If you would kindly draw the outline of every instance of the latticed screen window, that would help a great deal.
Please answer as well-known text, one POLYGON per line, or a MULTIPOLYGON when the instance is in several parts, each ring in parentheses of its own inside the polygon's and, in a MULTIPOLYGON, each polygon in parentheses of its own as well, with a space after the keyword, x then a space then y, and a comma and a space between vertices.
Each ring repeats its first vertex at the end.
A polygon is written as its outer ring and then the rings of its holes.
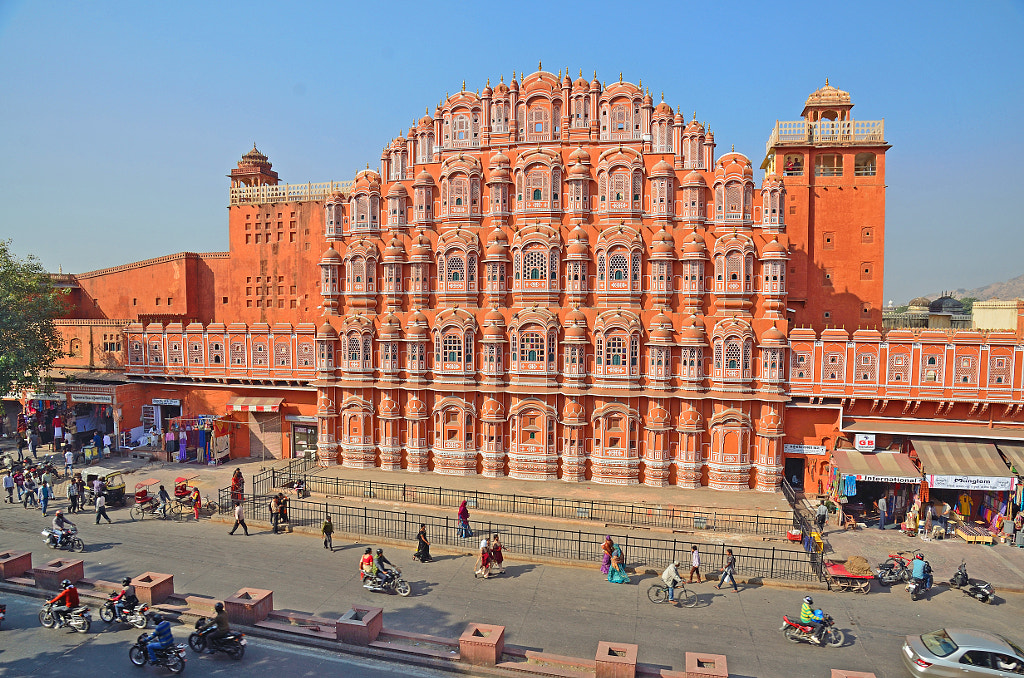
POLYGON ((626 256, 622 254, 616 254, 611 256, 610 265, 610 274, 609 276, 611 280, 626 280, 628 277, 628 265, 626 256))
POLYGON ((635 282, 639 281, 640 277, 640 254, 633 254, 632 259, 632 265, 631 270, 632 280, 635 282))
POLYGON ((360 342, 358 336, 354 335, 348 337, 347 342, 348 357, 349 361, 356 362, 360 360, 360 342))
POLYGON ((280 343, 275 346, 275 366, 282 367, 289 367, 291 364, 291 349, 289 344, 285 343, 280 343))
POLYGON ((614 336, 608 339, 607 346, 606 357, 607 365, 612 366, 620 366, 625 364, 626 356, 626 343, 624 339, 620 337, 614 336))
POLYGON ((525 332, 521 335, 520 342, 520 360, 526 362, 535 362, 543 360, 544 354, 544 339, 542 335, 536 332, 525 332))
POLYGON ((602 281, 605 279, 605 273, 606 261, 605 257, 602 253, 598 258, 598 279, 602 281))
POLYGON ((246 359, 245 346, 244 342, 238 341, 240 342, 232 342, 229 347, 230 359, 231 364, 237 366, 244 366, 246 363, 246 359))
POLYGON ((462 362, 462 352, 463 348, 462 339, 458 334, 449 334, 444 337, 443 344, 444 362, 462 362))
POLYGON ((463 260, 458 257, 452 257, 448 259, 448 280, 451 282, 457 282, 465 279, 465 265, 463 260))
POLYGON ((266 344, 260 343, 253 343, 253 365, 264 367, 268 365, 268 348, 266 344))
POLYGON ((530 251, 525 254, 525 278, 532 280, 542 280, 546 278, 546 254, 542 251, 530 251))
POLYGON ((725 355, 726 367, 728 369, 739 369, 740 365, 740 346, 735 342, 729 342, 726 347, 725 355))

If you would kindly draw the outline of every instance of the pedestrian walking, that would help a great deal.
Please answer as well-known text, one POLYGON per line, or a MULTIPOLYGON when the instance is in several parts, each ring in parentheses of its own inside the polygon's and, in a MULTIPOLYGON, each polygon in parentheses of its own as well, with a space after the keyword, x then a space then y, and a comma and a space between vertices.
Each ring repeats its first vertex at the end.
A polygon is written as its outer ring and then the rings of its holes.
POLYGON ((279 493, 279 506, 280 522, 282 523, 289 522, 288 509, 288 504, 289 498, 283 493, 279 493))
POLYGON ((109 433, 105 433, 102 438, 103 450, 103 457, 109 457, 111 452, 112 441, 111 437, 109 433))
POLYGON ((458 536, 461 538, 469 538, 473 537, 473 533, 469 523, 469 519, 470 515, 467 506, 467 501, 463 500, 460 505, 458 511, 458 536))
POLYGON ((270 517, 272 525, 272 532, 276 535, 279 531, 280 509, 280 494, 273 497, 269 505, 270 517))
POLYGON ((37 494, 37 485, 32 473, 30 472, 25 474, 24 487, 23 485, 24 493, 22 497, 23 508, 27 509, 30 505, 34 507, 38 507, 37 494))
POLYGON ((603 556, 602 557, 602 562, 600 570, 602 574, 608 574, 610 570, 612 554, 615 546, 611 536, 606 536, 604 543, 602 545, 603 556))
POLYGON ((178 455, 178 459, 179 463, 185 463, 187 460, 187 432, 183 429, 179 432, 178 455))
POLYGON ((617 545, 615 545, 612 552, 609 571, 607 579, 609 583, 618 583, 627 584, 631 583, 628 574, 625 569, 624 564, 624 557, 621 548, 617 545))
POLYGON ((249 536, 247 526, 244 517, 242 502, 234 502, 235 509, 234 513, 235 517, 235 521, 233 526, 228 535, 233 535, 240 525, 243 529, 245 536, 249 536))
POLYGON ((52 423, 54 427, 54 435, 52 443, 54 453, 59 453, 61 448, 61 443, 63 440, 64 433, 63 426, 63 420, 59 414, 54 416, 52 423))
POLYGON ((6 494, 5 503, 14 503, 14 499, 13 499, 15 484, 11 471, 7 470, 3 478, 3 488, 6 494))
POLYGON ((693 578, 696 573, 697 578, 697 583, 701 583, 701 575, 699 570, 700 566, 700 556, 697 545, 693 545, 691 549, 691 566, 689 574, 689 583, 694 583, 693 578))
POLYGON ((330 515, 327 515, 322 525, 322 530, 324 548, 333 551, 332 535, 334 530, 333 524, 330 515))
POLYGON ((24 451, 27 445, 24 435, 20 431, 17 436, 17 450, 18 458, 19 462, 24 461, 24 451))
POLYGON ((885 495, 884 495, 879 498, 878 502, 879 520, 879 529, 884 530, 886 523, 886 513, 887 505, 885 495))
POLYGON ((718 585, 715 588, 720 590, 727 579, 731 581, 734 591, 738 591, 738 587, 734 577, 736 560, 731 549, 727 549, 725 554, 727 554, 725 567, 723 568, 721 578, 718 585))
POLYGON ((492 569, 496 569, 499 573, 504 574, 505 570, 503 566, 503 546, 499 538, 499 534, 495 533, 491 539, 490 544, 490 552, 492 565, 492 569))
POLYGON ((202 499, 198 487, 193 486, 190 498, 192 504, 194 515, 194 519, 198 521, 199 519, 199 511, 202 504, 202 499))
POLYGON ((475 577, 481 576, 486 579, 490 577, 489 571, 490 569, 490 561, 489 540, 485 537, 480 543, 479 555, 476 563, 477 567, 474 574, 475 577))
POLYGON ((101 433, 97 430, 94 434, 93 439, 93 444, 98 458, 102 458, 103 441, 103 437, 101 433))
POLYGON ((29 451, 33 458, 37 458, 37 453, 36 451, 39 445, 40 440, 38 435, 34 429, 30 431, 28 439, 28 445, 29 451))
POLYGON ((65 451, 64 456, 65 461, 64 468, 66 475, 71 475, 73 471, 74 453, 69 449, 65 451))
POLYGON ((163 484, 159 486, 158 498, 159 504, 158 508, 163 518, 167 518, 167 508, 170 503, 170 496, 163 484))
POLYGON ((96 518, 95 523, 100 524, 101 517, 107 520, 108 524, 112 522, 106 512, 106 506, 105 493, 97 493, 95 501, 96 518))
POLYGON ((71 513, 77 513, 78 509, 79 491, 79 487, 76 478, 71 478, 67 484, 66 493, 69 503, 69 507, 68 511, 71 513))
POLYGON ((824 527, 827 519, 828 509, 823 500, 821 501, 817 509, 815 521, 819 532, 824 534, 824 527))
POLYGON ((427 537, 426 528, 426 524, 421 524, 417 536, 417 550, 413 555, 413 559, 417 559, 424 563, 429 562, 433 559, 432 558, 429 551, 430 543, 427 537))
POLYGON ((233 473, 231 480, 230 491, 233 502, 242 502, 244 493, 244 479, 240 468, 236 468, 233 473))
POLYGON ((47 516, 47 509, 49 502, 53 495, 52 489, 48 483, 43 483, 39 490, 39 503, 43 516, 47 516))

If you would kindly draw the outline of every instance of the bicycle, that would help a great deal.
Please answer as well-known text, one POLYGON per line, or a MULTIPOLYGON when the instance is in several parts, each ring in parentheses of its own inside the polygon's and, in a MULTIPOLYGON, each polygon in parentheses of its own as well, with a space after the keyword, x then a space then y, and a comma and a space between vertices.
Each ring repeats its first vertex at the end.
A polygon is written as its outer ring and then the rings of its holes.
POLYGON ((667 602, 677 602, 686 607, 690 608, 695 607, 698 601, 696 593, 686 587, 685 582, 681 582, 674 587, 674 601, 670 601, 669 596, 669 586, 663 583, 655 583, 650 586, 648 590, 648 596, 652 603, 659 604, 667 602))

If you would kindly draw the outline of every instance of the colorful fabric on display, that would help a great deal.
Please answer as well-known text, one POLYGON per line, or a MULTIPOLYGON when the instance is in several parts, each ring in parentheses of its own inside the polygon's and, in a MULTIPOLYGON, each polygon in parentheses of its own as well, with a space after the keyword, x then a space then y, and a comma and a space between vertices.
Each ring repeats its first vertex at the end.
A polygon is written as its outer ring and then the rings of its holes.
POLYGON ((958 512, 963 516, 968 517, 972 516, 972 508, 973 502, 970 496, 963 492, 958 499, 959 508, 958 512))

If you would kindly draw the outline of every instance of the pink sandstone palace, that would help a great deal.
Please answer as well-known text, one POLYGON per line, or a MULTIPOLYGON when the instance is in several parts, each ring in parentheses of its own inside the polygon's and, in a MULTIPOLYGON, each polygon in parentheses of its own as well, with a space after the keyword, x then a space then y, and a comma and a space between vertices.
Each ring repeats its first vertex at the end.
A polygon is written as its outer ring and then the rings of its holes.
POLYGON ((351 182, 286 185, 254 146, 230 173, 229 252, 181 253, 59 279, 71 289, 76 309, 61 325, 70 353, 59 365, 77 380, 58 385, 60 402, 106 404, 119 430, 161 428, 207 414, 231 421, 230 456, 295 456, 309 451, 324 465, 537 480, 774 491, 785 476, 811 488, 828 486, 833 450, 851 448, 857 433, 875 434, 871 448, 886 449, 909 436, 951 436, 991 443, 1024 438, 1024 331, 932 330, 882 330, 886 151, 883 122, 854 120, 850 95, 828 84, 809 95, 797 121, 774 122, 759 169, 739 152, 719 153, 711 128, 619 77, 609 84, 540 70, 447 97, 382 149, 379 168, 359 171, 351 182))

